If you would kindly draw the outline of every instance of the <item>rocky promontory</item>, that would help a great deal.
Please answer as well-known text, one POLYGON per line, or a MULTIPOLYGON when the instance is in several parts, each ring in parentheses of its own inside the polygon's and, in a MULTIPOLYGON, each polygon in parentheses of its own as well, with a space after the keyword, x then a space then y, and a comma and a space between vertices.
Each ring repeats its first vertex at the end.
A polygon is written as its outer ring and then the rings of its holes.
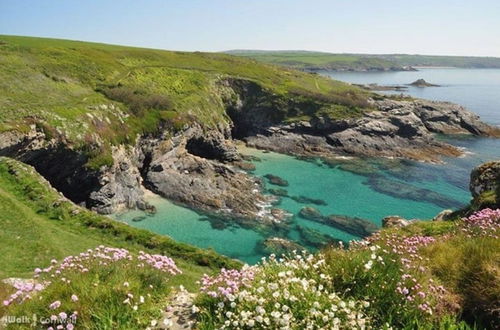
POLYGON ((438 102, 415 99, 405 100, 386 99, 380 100, 372 100, 373 111, 367 112, 359 118, 341 119, 332 119, 327 116, 314 116, 310 121, 302 121, 290 124, 273 125, 265 127, 260 127, 259 133, 243 137, 249 146, 288 154, 321 157, 326 158, 345 155, 383 157, 393 157, 432 162, 439 162, 442 156, 458 156, 462 154, 461 150, 456 147, 435 138, 433 134, 462 134, 486 136, 500 136, 500 130, 481 122, 478 116, 468 111, 461 106, 446 102, 438 102))

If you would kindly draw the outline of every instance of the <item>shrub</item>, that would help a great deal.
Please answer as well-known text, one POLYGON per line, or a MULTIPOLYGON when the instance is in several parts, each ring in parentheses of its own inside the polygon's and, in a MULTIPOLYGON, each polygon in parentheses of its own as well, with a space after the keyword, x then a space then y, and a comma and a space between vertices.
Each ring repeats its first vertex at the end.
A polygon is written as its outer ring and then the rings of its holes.
POLYGON ((150 109, 159 110, 166 110, 171 108, 172 104, 169 98, 164 95, 156 94, 148 94, 144 92, 132 89, 132 88, 124 86, 116 86, 114 87, 105 87, 97 90, 104 94, 108 98, 115 101, 121 102, 127 105, 133 114, 139 116, 143 115, 145 111, 150 109))

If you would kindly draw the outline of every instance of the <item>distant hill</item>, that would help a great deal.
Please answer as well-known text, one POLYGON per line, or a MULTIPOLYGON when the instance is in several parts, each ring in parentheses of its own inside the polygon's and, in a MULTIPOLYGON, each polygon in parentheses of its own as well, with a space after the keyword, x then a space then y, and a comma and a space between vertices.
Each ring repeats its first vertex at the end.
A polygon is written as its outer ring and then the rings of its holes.
POLYGON ((399 71, 412 70, 413 67, 424 66, 439 66, 469 68, 500 68, 500 58, 490 57, 437 56, 423 55, 389 54, 383 54, 379 55, 369 54, 337 54, 322 52, 288 50, 280 51, 246 50, 231 50, 224 53, 251 58, 262 62, 291 67, 304 70, 314 70, 365 71, 399 71))

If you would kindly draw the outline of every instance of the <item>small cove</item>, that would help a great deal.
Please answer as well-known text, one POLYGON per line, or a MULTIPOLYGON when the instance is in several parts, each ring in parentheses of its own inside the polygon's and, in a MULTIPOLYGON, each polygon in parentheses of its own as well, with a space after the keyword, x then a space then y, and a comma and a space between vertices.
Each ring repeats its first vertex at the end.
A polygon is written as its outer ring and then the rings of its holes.
MULTIPOLYGON (((252 174, 259 177, 269 174, 276 175, 288 181, 288 187, 281 187, 270 184, 265 178, 265 189, 276 188, 285 189, 289 196, 303 197, 323 200, 327 205, 304 204, 284 196, 277 207, 284 209, 294 215, 291 221, 290 230, 285 238, 296 241, 307 248, 314 249, 302 240, 296 225, 315 230, 346 241, 357 237, 335 228, 298 217, 301 207, 312 206, 324 215, 335 214, 366 219, 380 226, 382 218, 389 215, 399 215, 410 219, 415 218, 430 219, 448 205, 456 209, 470 200, 468 185, 470 171, 477 164, 500 157, 500 140, 468 137, 456 137, 452 139, 444 137, 452 144, 465 148, 469 152, 462 158, 445 159, 445 164, 441 165, 391 160, 364 160, 349 170, 342 169, 342 161, 336 166, 329 166, 318 160, 304 161, 291 156, 241 147, 242 154, 255 156, 258 160, 252 161, 256 168, 252 174), (376 183, 402 183, 414 197, 397 196, 400 191, 387 191, 387 187, 375 187, 368 184, 369 178, 377 178, 376 183), (370 168, 368 175, 362 170, 370 168), (434 194, 430 199, 428 191, 434 194), (442 203, 436 202, 435 196, 442 203)), ((137 227, 147 229, 202 248, 212 248, 218 252, 251 264, 258 262, 265 254, 256 247, 265 238, 261 233, 236 226, 215 230, 205 216, 156 196, 151 198, 151 203, 157 207, 157 213, 140 221, 132 221, 136 217, 145 215, 140 211, 130 211, 112 216, 116 219, 137 227)), ((399 77, 393 73, 363 73, 331 73, 337 79, 358 83, 400 84, 412 82, 417 75, 432 83, 442 84, 448 87, 419 89, 410 88, 408 94, 419 97, 453 101, 467 106, 470 110, 480 114, 484 120, 496 125, 500 124, 500 99, 490 97, 500 90, 500 69, 486 75, 485 81, 479 82, 477 75, 480 71, 460 69, 426 69, 407 76, 399 77), (470 75, 468 93, 463 95, 464 76, 470 75), (429 71, 430 77, 424 74, 429 71), (390 77, 398 77, 393 81, 390 77)))

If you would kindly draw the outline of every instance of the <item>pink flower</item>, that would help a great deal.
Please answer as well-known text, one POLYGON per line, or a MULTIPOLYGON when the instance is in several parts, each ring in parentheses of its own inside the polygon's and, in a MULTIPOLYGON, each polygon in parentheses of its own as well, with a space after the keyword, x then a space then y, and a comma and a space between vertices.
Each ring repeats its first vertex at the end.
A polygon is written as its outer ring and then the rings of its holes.
POLYGON ((74 302, 78 301, 79 300, 77 296, 74 294, 71 296, 71 300, 74 302))
POLYGON ((59 308, 61 306, 61 302, 59 301, 55 301, 49 305, 49 308, 53 310, 59 308))

